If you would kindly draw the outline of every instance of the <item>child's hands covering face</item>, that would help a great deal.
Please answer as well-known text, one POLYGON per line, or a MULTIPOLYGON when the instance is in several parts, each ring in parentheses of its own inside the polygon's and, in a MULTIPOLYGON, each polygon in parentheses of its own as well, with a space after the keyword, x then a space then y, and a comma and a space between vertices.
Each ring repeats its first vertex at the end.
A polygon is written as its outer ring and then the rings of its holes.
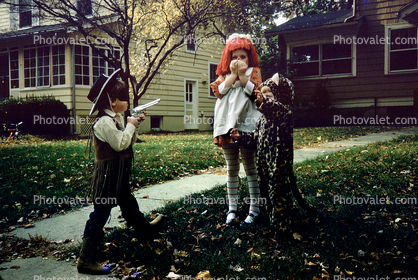
POLYGON ((245 75, 246 70, 248 69, 248 65, 243 61, 242 60, 238 60, 237 62, 238 66, 238 75, 240 76, 245 75))
POLYGON ((230 67, 231 74, 238 74, 238 65, 237 61, 238 62, 237 60, 233 60, 232 62, 231 60, 230 67))

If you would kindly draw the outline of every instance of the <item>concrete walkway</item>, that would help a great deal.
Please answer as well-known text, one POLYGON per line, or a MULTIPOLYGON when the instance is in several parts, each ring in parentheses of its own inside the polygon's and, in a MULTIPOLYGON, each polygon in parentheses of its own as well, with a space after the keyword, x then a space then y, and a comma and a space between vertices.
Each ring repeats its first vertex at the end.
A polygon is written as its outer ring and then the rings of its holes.
MULTIPOLYGON (((227 173, 222 169, 214 169, 205 174, 192 176, 155 185, 148 188, 138 190, 134 194, 138 201, 141 211, 146 213, 158 208, 164 207, 168 201, 178 200, 190 194, 203 191, 225 183, 227 173)), ((6 270, 0 270, 0 274, 4 280, 36 280, 69 279, 73 278, 78 280, 91 279, 99 280, 112 279, 104 276, 93 276, 78 273, 73 262, 57 261, 52 257, 45 259, 39 257, 27 259, 16 259, 11 262, 0 264, 6 270), (19 266, 19 269, 12 269, 13 266, 19 266)), ((20 227, 12 232, 17 236, 23 238, 28 238, 28 234, 42 236, 52 241, 56 241, 69 239, 78 244, 81 240, 85 224, 93 207, 91 206, 36 222, 35 227, 26 229, 20 227)), ((375 142, 391 140, 404 135, 418 134, 418 127, 373 134, 345 140, 326 143, 316 148, 299 149, 294 151, 294 163, 300 162, 335 152, 339 150, 351 148, 357 146, 362 146, 375 142)), ((123 220, 117 219, 121 214, 118 206, 112 209, 112 217, 106 227, 118 227, 123 220)), ((245 176, 241 165, 240 175, 245 176)))

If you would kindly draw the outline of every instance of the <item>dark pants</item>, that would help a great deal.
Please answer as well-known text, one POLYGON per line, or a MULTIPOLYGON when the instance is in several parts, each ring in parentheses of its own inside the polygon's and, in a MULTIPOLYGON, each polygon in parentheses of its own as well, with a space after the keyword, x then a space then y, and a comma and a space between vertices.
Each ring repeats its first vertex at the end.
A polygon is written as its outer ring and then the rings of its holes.
MULTIPOLYGON (((122 215, 126 221, 129 227, 133 227, 139 236, 144 236, 150 232, 150 226, 148 222, 145 218, 143 214, 139 209, 137 201, 134 196, 130 193, 124 195, 117 198, 117 203, 121 209, 122 215)), ((112 209, 114 205, 110 204, 102 204, 94 203, 94 211, 90 215, 90 217, 86 224, 84 232, 84 238, 90 238, 92 241, 99 242, 103 239, 104 235, 103 227, 104 227, 110 215, 112 209)))

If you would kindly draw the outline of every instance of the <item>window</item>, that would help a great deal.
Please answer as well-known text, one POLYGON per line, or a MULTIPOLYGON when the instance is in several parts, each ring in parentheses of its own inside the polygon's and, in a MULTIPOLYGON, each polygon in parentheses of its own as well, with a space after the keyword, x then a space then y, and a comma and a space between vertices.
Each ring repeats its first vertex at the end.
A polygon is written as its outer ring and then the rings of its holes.
POLYGON ((96 80, 100 75, 101 73, 106 74, 106 62, 103 57, 96 53, 94 53, 92 57, 93 67, 93 81, 97 81, 96 80))
POLYGON ((51 47, 48 46, 44 47, 38 47, 37 50, 37 84, 36 86, 40 87, 41 86, 49 86, 49 82, 50 62, 50 48, 51 47))
POLYGON ((29 49, 25 49, 24 52, 24 87, 36 87, 36 48, 33 48, 29 49))
MULTIPOLYGON (((75 45, 75 83, 78 85, 90 85, 90 80, 93 84, 99 76, 103 73, 109 75, 115 71, 115 68, 111 66, 108 62, 97 53, 92 50, 89 46, 85 45, 75 45)), ((120 59, 120 49, 116 49, 113 50, 115 59, 120 59)), ((107 49, 107 55, 111 57, 111 51, 107 49)))
POLYGON ((412 28, 389 29, 389 36, 390 40, 389 44, 389 72, 396 72, 408 70, 418 70, 418 59, 417 52, 418 54, 417 35, 417 27, 410 27, 412 28))
POLYGON ((16 50, 14 51, 10 51, 10 84, 12 89, 15 88, 19 88, 19 72, 18 51, 16 50))
MULTIPOLYGON (((95 81, 102 73, 107 75, 111 75, 116 69, 107 62, 106 62, 104 58, 102 57, 97 53, 93 53, 92 57, 93 67, 93 81, 95 81)), ((114 50, 114 57, 119 60, 120 58, 120 50, 114 50)), ((110 50, 105 51, 108 57, 112 57, 112 54, 110 50)))
POLYGON ((77 9, 79 13, 80 14, 86 16, 91 16, 93 13, 91 0, 78 0, 77 3, 77 9))
POLYGON ((162 117, 158 116, 151 116, 150 123, 151 121, 151 129, 154 130, 160 130, 161 128, 162 117))
POLYGON ((209 66, 209 97, 215 97, 212 90, 210 86, 210 82, 211 83, 215 81, 217 77, 216 72, 217 68, 217 64, 214 64, 210 63, 209 66))
POLYGON ((90 85, 90 47, 85 45, 75 45, 75 83, 78 85, 90 85))
MULTIPOLYGON (((120 50, 114 50, 113 53, 114 51, 113 57, 118 60, 120 60, 120 50)), ((109 64, 108 65, 108 75, 110 75, 116 70, 115 67, 114 67, 109 64)), ((108 50, 108 56, 111 57, 112 57, 112 53, 111 50, 108 50)))
MULTIPOLYGON (((52 79, 52 85, 65 85, 65 45, 57 45, 55 46, 26 46, 24 50, 24 87, 47 87, 51 85, 51 77, 52 79), (51 66, 52 68, 52 74, 51 71, 51 66)), ((11 61, 11 82, 12 88, 19 87, 18 76, 18 56, 17 51, 10 53, 11 61)))
POLYGON ((311 77, 320 76, 343 75, 352 75, 353 71, 353 61, 354 63, 352 45, 348 44, 321 44, 319 45, 314 45, 295 47, 291 48, 291 69, 296 77, 311 77))
POLYGON ((30 0, 19 0, 19 28, 28 27, 32 26, 32 6, 31 8, 32 1, 30 0))
POLYGON ((65 47, 64 45, 61 45, 57 46, 52 46, 52 85, 63 85, 66 83, 65 70, 65 47))
POLYGON ((186 50, 191 52, 195 52, 196 50, 195 39, 194 35, 190 35, 186 36, 186 50))
POLYGON ((186 86, 185 99, 186 103, 192 103, 193 101, 193 83, 189 82, 186 82, 186 86))

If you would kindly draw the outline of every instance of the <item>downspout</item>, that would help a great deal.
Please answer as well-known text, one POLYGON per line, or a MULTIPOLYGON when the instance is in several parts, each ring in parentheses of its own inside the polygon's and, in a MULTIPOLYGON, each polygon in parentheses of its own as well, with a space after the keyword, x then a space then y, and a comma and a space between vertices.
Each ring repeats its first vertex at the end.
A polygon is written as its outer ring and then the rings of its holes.
POLYGON ((345 23, 351 19, 355 17, 356 13, 356 0, 353 0, 353 8, 352 6, 353 11, 352 15, 345 19, 344 22, 345 23))
POLYGON ((72 134, 77 134, 76 131, 76 125, 77 121, 76 116, 76 110, 75 91, 75 45, 71 45, 71 67, 72 75, 71 73, 72 79, 72 113, 73 117, 72 128, 72 134))

